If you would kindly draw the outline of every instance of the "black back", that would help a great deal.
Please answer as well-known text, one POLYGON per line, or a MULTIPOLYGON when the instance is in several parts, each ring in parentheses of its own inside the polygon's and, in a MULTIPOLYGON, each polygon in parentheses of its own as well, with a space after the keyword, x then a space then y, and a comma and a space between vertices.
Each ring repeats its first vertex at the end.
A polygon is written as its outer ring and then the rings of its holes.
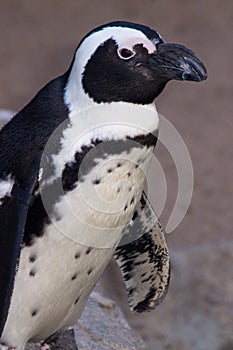
POLYGON ((41 89, 28 105, 25 106, 0 132, 0 178, 5 178, 9 173, 16 177, 18 181, 25 175, 24 170, 27 166, 27 165, 37 152, 43 150, 48 139, 52 133, 63 121, 68 120, 68 110, 63 100, 64 89, 69 75, 67 73, 48 83, 45 87, 41 89))

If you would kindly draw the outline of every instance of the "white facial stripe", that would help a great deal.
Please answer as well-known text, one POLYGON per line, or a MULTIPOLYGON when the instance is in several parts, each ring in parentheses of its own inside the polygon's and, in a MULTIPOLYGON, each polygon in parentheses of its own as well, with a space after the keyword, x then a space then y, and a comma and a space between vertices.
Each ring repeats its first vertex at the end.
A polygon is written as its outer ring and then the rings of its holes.
POLYGON ((147 48, 149 53, 156 51, 156 46, 141 31, 135 29, 122 27, 108 27, 94 33, 85 39, 79 48, 77 57, 79 64, 82 63, 82 70, 83 70, 87 62, 100 45, 104 43, 107 40, 111 38, 116 41, 116 42, 119 47, 123 47, 124 43, 132 41, 132 47, 136 44, 142 43, 147 48))
POLYGON ((92 34, 84 40, 78 49, 76 53, 75 61, 73 65, 72 69, 66 89, 65 96, 65 102, 69 107, 71 114, 74 112, 76 113, 82 110, 96 105, 94 101, 84 92, 81 81, 83 72, 85 67, 87 63, 90 58, 101 44, 102 44, 107 40, 111 38, 117 42, 118 46, 123 48, 124 45, 134 45, 142 43, 144 47, 146 47, 149 53, 154 52, 156 49, 155 42, 154 44, 140 31, 135 29, 122 27, 108 27, 92 34))
POLYGON ((142 44, 147 50, 150 54, 151 53, 155 52, 156 48, 154 44, 149 40, 144 40, 143 38, 139 37, 131 37, 130 39, 123 41, 119 44, 118 45, 119 49, 123 48, 127 48, 128 49, 133 50, 134 46, 138 44, 142 44))

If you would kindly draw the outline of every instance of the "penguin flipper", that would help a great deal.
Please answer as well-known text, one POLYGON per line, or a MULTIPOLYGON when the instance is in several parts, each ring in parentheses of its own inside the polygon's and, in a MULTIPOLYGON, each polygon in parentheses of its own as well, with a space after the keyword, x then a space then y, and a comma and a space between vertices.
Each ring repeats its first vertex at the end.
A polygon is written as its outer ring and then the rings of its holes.
POLYGON ((14 285, 15 274, 18 266, 22 241, 29 206, 31 205, 33 197, 32 193, 37 183, 40 163, 41 154, 38 153, 37 155, 30 164, 27 174, 27 178, 24 179, 22 183, 13 185, 10 196, 4 198, 2 205, 0 205, 0 336, 2 334, 7 317, 14 285))
POLYGON ((163 231, 156 215, 145 193, 143 193, 140 201, 137 206, 133 217, 130 223, 125 229, 124 236, 117 249, 114 256, 120 268, 126 287, 128 296, 129 304, 131 311, 143 312, 154 308, 161 303, 165 296, 168 288, 170 271, 169 254, 163 231))

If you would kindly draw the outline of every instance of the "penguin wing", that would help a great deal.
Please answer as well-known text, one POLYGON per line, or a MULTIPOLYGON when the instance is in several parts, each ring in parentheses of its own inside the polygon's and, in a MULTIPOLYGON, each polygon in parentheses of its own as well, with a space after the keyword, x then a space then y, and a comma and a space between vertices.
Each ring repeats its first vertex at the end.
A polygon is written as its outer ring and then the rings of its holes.
POLYGON ((170 271, 169 254, 164 235, 158 219, 145 193, 143 193, 140 201, 137 206, 133 217, 131 221, 125 229, 124 235, 120 244, 116 251, 114 256, 121 270, 122 275, 126 285, 129 303, 131 311, 143 312, 155 308, 164 298, 168 288, 170 271))
POLYGON ((14 285, 15 274, 18 266, 22 240, 29 206, 32 204, 33 197, 32 193, 37 183, 40 163, 41 155, 39 152, 29 165, 26 178, 19 184, 16 181, 11 191, 10 196, 4 197, 2 203, 0 203, 0 336, 1 336, 7 317, 9 308, 14 285))

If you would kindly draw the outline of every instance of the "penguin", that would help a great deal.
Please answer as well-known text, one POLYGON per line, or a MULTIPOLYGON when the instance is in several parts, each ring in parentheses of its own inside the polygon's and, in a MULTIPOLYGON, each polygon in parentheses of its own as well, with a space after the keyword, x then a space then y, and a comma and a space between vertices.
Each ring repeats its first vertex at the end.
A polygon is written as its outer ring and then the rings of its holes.
POLYGON ((158 136, 159 122, 155 101, 170 80, 201 82, 207 78, 206 68, 193 52, 184 46, 165 42, 157 31, 141 24, 117 21, 95 28, 82 39, 75 52, 71 65, 65 73, 51 81, 37 93, 35 97, 4 126, 0 133, 0 324, 1 345, 8 349, 23 350, 28 342, 40 342, 74 325, 84 309, 87 299, 108 263, 114 256, 121 271, 126 287, 131 311, 141 312, 153 309, 165 298, 169 282, 169 253, 161 225, 143 189, 149 165, 158 136))

